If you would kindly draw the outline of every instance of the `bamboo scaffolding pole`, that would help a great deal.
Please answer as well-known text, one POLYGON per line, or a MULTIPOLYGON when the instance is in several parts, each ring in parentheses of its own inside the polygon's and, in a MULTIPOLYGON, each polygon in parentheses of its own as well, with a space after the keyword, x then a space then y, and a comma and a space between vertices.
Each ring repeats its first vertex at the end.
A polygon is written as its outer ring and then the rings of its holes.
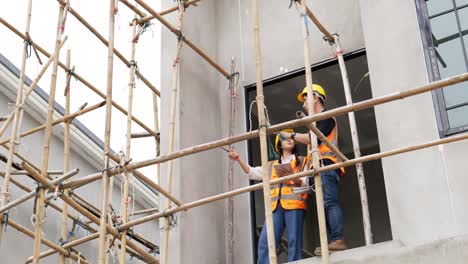
MULTIPOLYGON (((366 245, 368 246, 372 244, 372 232, 370 219, 370 215, 368 205, 368 201, 367 190, 365 180, 364 171, 362 163, 356 163, 356 169, 357 175, 362 208, 363 226, 364 232, 366 245)), ((347 70, 345 63, 341 46, 338 35, 334 34, 334 45, 339 64, 342 77, 345 94, 347 105, 351 105, 353 104, 350 85, 347 70)), ((360 145, 359 140, 355 116, 355 112, 349 112, 348 115, 351 133, 354 154, 355 158, 361 157, 360 145)))
MULTIPOLYGON (((10 182, 12 183, 24 191, 29 193, 33 191, 31 189, 12 178, 10 182)), ((46 201, 47 206, 48 206, 61 213, 62 213, 62 209, 56 205, 50 202, 51 201, 46 201)), ((91 232, 97 232, 92 227, 84 223, 83 224, 85 229, 86 229, 91 232)), ((79 220, 77 218, 70 215, 69 214, 69 218, 74 221, 75 221, 79 220)), ((4 173, 0 172, 0 176, 3 177, 5 176, 4 173)))
MULTIPOLYGON (((24 185, 17 181, 13 178, 11 178, 10 181, 12 183, 18 187, 19 188, 27 192, 31 191, 24 185)), ((4 178, 5 177, 5 173, 4 172, 0 172, 0 177, 4 178)))
MULTIPOLYGON (((183 202, 181 201, 169 192, 167 191, 159 185, 137 170, 133 170, 133 175, 139 179, 139 180, 158 191, 158 192, 166 197, 174 203, 179 206, 183 204, 183 202)), ((107 155, 115 162, 120 164, 121 160, 116 154, 112 153, 108 153, 105 155, 107 155)), ((71 184, 72 188, 73 184, 71 184)))
MULTIPOLYGON (((322 253, 322 263, 326 264, 330 263, 329 260, 328 239, 327 234, 327 225, 325 215, 325 210, 323 198, 322 180, 320 174, 314 175, 315 191, 317 213, 319 228, 320 242, 322 253)), ((301 20, 301 22, 304 50, 304 59, 308 100, 307 99, 308 107, 308 113, 310 117, 316 115, 315 111, 313 93, 312 87, 313 83, 312 79, 311 62, 311 56, 309 42, 309 33, 307 27, 307 18, 304 16, 301 20)), ((309 133, 311 145, 310 143, 309 154, 312 159, 313 168, 320 168, 320 156, 316 134, 311 131, 315 130, 313 128, 309 133)), ((296 2, 296 6, 300 8, 301 12, 305 12, 306 8, 307 8, 305 0, 300 0, 300 3, 296 2)), ((312 127, 316 127, 315 122, 311 122, 312 127)))
MULTIPOLYGON (((12 208, 32 198, 36 195, 36 190, 31 191, 19 198, 11 202, 4 206, 0 207, 0 213, 3 213, 12 208)), ((51 184, 54 185, 60 184, 64 181, 78 174, 79 173, 79 169, 75 169, 52 181, 51 184)))
MULTIPOLYGON (((156 186, 159 187, 161 183, 160 178, 160 164, 156 164, 156 181, 149 180, 150 184, 156 183, 154 189, 166 196, 167 198, 172 200, 175 204, 180 205, 178 199, 172 199, 176 197, 171 197, 172 195, 162 188, 157 189, 156 186)), ((153 115, 154 131, 160 131, 159 122, 158 99, 153 93, 152 100, 153 98, 153 115)), ((155 142, 155 147, 156 157, 160 155, 160 138, 154 138, 155 142)), ((160 195, 157 195, 157 201, 156 201, 158 208, 160 208, 161 202, 160 195)), ((143 177, 139 177, 138 175, 138 171, 134 169, 133 174, 140 178, 143 182, 143 177)), ((134 211, 132 216, 136 214, 134 211)))
MULTIPOLYGON (((65 122, 64 133, 64 171, 68 171, 70 166, 70 122, 65 122)), ((61 237, 62 241, 69 242, 67 237, 68 233, 68 204, 63 203, 62 208, 62 222, 61 237)), ((65 115, 70 115, 70 109, 71 89, 70 84, 71 72, 67 72, 67 81, 65 91, 65 115)), ((71 68, 71 52, 69 48, 67 51, 66 64, 67 68, 71 68)), ((60 255, 60 264, 65 264, 66 260, 65 255, 60 255)), ((69 189, 65 189, 63 195, 69 196, 69 189)))
POLYGON ((268 170, 267 133, 266 129, 268 125, 268 121, 266 118, 265 111, 263 87, 261 52, 260 39, 259 16, 259 5, 258 0, 252 0, 253 30, 254 36, 256 71, 256 86, 257 98, 256 96, 259 128, 259 135, 261 160, 263 175, 263 191, 265 215, 265 221, 267 237, 268 247, 269 263, 273 264, 277 264, 276 246, 274 230, 274 224, 272 214, 270 187, 270 180, 271 175, 269 175, 268 170))
MULTIPOLYGON (((78 203, 69 197, 63 195, 59 197, 70 206, 81 214, 86 217, 90 220, 95 224, 100 225, 100 219, 78 203)), ((32 177, 33 177, 40 183, 44 186, 46 186, 50 189, 54 190, 57 186, 52 185, 50 180, 44 177, 40 174, 33 168, 26 163, 22 163, 22 167, 29 172, 32 177)), ((160 263, 156 259, 147 252, 137 246, 131 241, 127 241, 127 246, 134 250, 139 254, 149 263, 160 263)), ((104 226, 108 233, 120 240, 121 238, 120 229, 116 230, 111 225, 105 224, 104 226)))
MULTIPOLYGON (((89 231, 94 234, 92 234, 86 237, 76 240, 75 240, 63 245, 64 248, 74 246, 80 245, 87 242, 98 238, 99 234, 96 230, 92 229, 89 231), (65 246, 68 245, 70 246, 65 246)), ((148 241, 141 240, 143 239, 137 235, 132 233, 133 234, 129 235, 130 239, 134 239, 141 244, 144 244, 149 250, 157 249, 157 246, 148 241), (149 244, 153 244, 150 247, 149 244)), ((40 258, 43 258, 54 254, 58 252, 57 251, 52 249, 52 250, 45 251, 40 254, 40 258)), ((128 248, 127 247, 128 254, 132 255, 136 254, 128 248)), ((32 261, 32 257, 30 257, 26 263, 28 263, 32 261)))
MULTIPOLYGON (((102 212, 84 199, 78 196, 72 192, 69 193, 71 194, 67 197, 84 208, 84 206, 79 204, 81 203, 91 208, 87 208, 88 212, 94 215, 100 215, 102 212)), ((85 225, 87 230, 94 234, 90 235, 84 239, 80 239, 76 241, 72 241, 68 247, 80 245, 80 244, 99 238, 99 232, 91 227, 85 223, 81 223, 85 225)), ((150 242, 139 234, 134 232, 133 232, 129 234, 130 239, 131 238, 150 249, 152 250, 158 247, 150 242)), ((39 258, 43 258, 51 255, 58 252, 55 250, 50 250, 45 252, 41 253, 39 258)), ((69 214, 69 218, 75 221, 76 218, 72 217, 69 214)), ((28 259, 27 263, 32 262, 32 258, 28 259)), ((66 248, 66 243, 62 247, 66 248)), ((52 204, 48 205, 56 206, 52 204)), ((90 221, 92 223, 94 222, 90 221)))
MULTIPOLYGON (((229 79, 231 77, 228 72, 224 69, 203 51, 183 35, 181 31, 178 30, 165 19, 149 6, 142 0, 135 0, 137 3, 151 14, 165 26, 179 38, 183 38, 183 42, 204 59, 219 72, 224 76, 229 79)), ((132 5, 126 0, 121 0, 121 2, 128 6, 132 5)))
MULTIPOLYGON (((50 146, 51 142, 53 117, 57 82, 57 75, 59 55, 59 49, 64 26, 66 21, 65 13, 67 12, 64 6, 60 5, 56 32, 55 47, 55 54, 53 64, 50 89, 48 101, 48 108, 44 134, 42 159, 41 174, 42 177, 47 178, 47 173, 49 165, 50 146)), ((39 258, 42 233, 42 227, 44 214, 45 196, 45 189, 40 187, 38 197, 38 202, 35 210, 36 216, 33 253, 33 263, 35 264, 39 263, 39 258)))
MULTIPOLYGON (((21 129, 21 122, 20 118, 22 117, 21 112, 23 108, 24 86, 24 82, 26 78, 26 64, 28 53, 28 43, 25 38, 23 49, 22 60, 20 74, 20 78, 17 90, 17 95, 16 99, 15 108, 11 115, 13 119, 13 126, 11 130, 11 135, 9 139, 7 162, 6 164, 4 181, 2 187, 0 206, 4 206, 10 201, 11 197, 9 190, 12 166, 14 154, 16 152, 16 148, 18 141, 18 135, 21 129)), ((27 14, 25 34, 28 35, 30 30, 32 13, 32 0, 28 0, 27 14)), ((0 215, 0 241, 3 235, 3 215, 0 215)))
MULTIPOLYGON (((468 134, 461 135, 452 137, 434 141, 422 144, 376 154, 370 155, 356 159, 341 163, 321 168, 314 173, 320 173, 324 171, 333 170, 343 166, 345 167, 355 165, 355 164, 378 159, 390 156, 408 152, 443 144, 451 143, 456 141, 468 139, 468 134)), ((186 210, 190 208, 214 201, 229 197, 234 192, 230 192, 231 194, 222 194, 204 199, 179 207, 172 209, 171 210, 159 215, 159 217, 174 213, 182 210, 186 210)), ((312 170, 309 171, 293 175, 283 178, 276 182, 272 180, 271 184, 277 184, 286 181, 299 178, 315 172, 312 170)), ((235 195, 249 191, 261 189, 262 185, 258 184, 254 186, 250 186, 246 188, 235 190, 235 195)), ((150 220, 155 219, 153 214, 151 219, 143 219, 146 221, 142 221, 142 219, 138 219, 138 222, 142 223, 150 220)), ((121 226, 120 229, 128 228, 129 224, 137 225, 133 222, 128 224, 125 226, 121 226)), ((408 91, 413 93, 415 91, 408 91)))
MULTIPOLYGON (((82 257, 77 255, 77 254, 70 252, 64 248, 59 246, 48 240, 44 238, 41 238, 40 240, 42 244, 43 244, 61 253, 61 254, 66 255, 82 264, 89 263, 87 260, 82 257)), ((35 239, 35 233, 30 230, 10 219, 8 221, 8 225, 20 232, 34 239, 35 239)))
MULTIPOLYGON (((169 122, 168 151, 169 153, 174 151, 175 131, 175 125, 177 106, 177 99, 179 79, 180 63, 180 54, 182 46, 184 40, 180 37, 176 43, 176 49, 174 62, 173 67, 171 98, 170 120, 169 122)), ((169 236, 170 228, 169 217, 165 217, 164 222, 163 239, 161 257, 161 264, 168 264, 169 236)), ((166 177, 167 181, 167 191, 172 194, 173 168, 173 161, 169 161, 167 165, 167 173, 166 177)), ((185 12, 185 8, 181 0, 179 3, 178 31, 182 37, 183 27, 183 20, 185 12)), ((171 209, 171 203, 170 199, 167 199, 165 205, 164 210, 171 209)))
MULTIPOLYGON (((82 115, 95 110, 104 106, 106 102, 102 101, 104 102, 101 102, 86 108, 78 111, 72 114, 66 115, 61 118, 57 119, 52 122, 52 126, 58 125, 58 124, 70 122, 75 118, 82 115)), ((36 133, 45 129, 46 129, 46 125, 42 125, 37 127, 20 134, 19 138, 22 138, 32 134, 36 133)), ((4 145, 4 144, 8 143, 8 140, 3 140, 5 141, 0 141, 0 145, 4 145)))
MULTIPOLYGON (((131 116, 133 109, 133 90, 135 87, 135 65, 131 65, 130 68, 128 90, 128 105, 127 109, 128 113, 127 117, 126 138, 125 159, 130 160, 131 154, 131 128, 132 123, 131 116)), ((128 196, 129 180, 130 174, 125 171, 123 175, 123 196, 121 200, 121 211, 122 223, 128 222, 128 196)), ((121 247, 121 251, 119 257, 119 264, 126 264, 126 239, 127 231, 122 231, 121 247)), ((132 28, 132 40, 134 40, 137 36, 137 25, 136 16, 134 17, 132 28)), ((136 45, 136 41, 131 41, 131 60, 135 62, 136 45)))
MULTIPOLYGON (((378 153, 365 156, 323 167, 316 170, 313 169, 283 177, 270 181, 269 185, 274 185, 312 175, 338 169, 341 167, 347 167, 352 166, 358 163, 362 163, 381 159, 387 157, 440 145, 468 139, 468 133, 459 135, 433 141, 421 144, 378 153)), ((248 192, 259 190, 263 188, 263 183, 259 183, 257 184, 251 185, 231 191, 204 198, 196 201, 190 202, 178 207, 172 208, 164 212, 160 212, 131 221, 124 225, 119 226, 119 230, 123 230, 151 221, 174 214, 181 211, 186 211, 192 208, 218 201, 233 196, 239 195, 248 192)))
POLYGON ((334 39, 332 35, 323 25, 319 20, 313 13, 311 9, 310 9, 306 4, 305 9, 307 15, 322 33, 324 34, 328 41, 332 42, 333 44, 334 40, 334 39))
POLYGON ((158 212, 160 211, 159 208, 148 208, 150 209, 146 209, 134 212, 133 215, 134 216, 142 214, 151 213, 158 212))
MULTIPOLYGON (((83 214, 84 215, 89 219, 96 224, 99 224, 99 218, 93 215, 88 212, 82 207, 77 203, 70 199, 65 196, 61 196, 62 200, 67 203, 76 210, 83 214)), ((131 241, 127 241, 127 246, 135 251, 142 256, 147 263, 154 263, 159 264, 159 261, 157 260, 151 255, 147 252, 137 246, 131 241)), ((112 227, 111 226, 106 224, 105 227, 110 234, 120 240, 121 238, 121 234, 112 227)))
MULTIPOLYGON (((415 88, 401 92, 397 92, 379 97, 366 100, 319 113, 305 118, 293 120, 270 126, 266 129, 269 134, 280 131, 287 128, 293 128, 305 125, 310 123, 345 114, 351 111, 357 111, 390 102, 403 99, 409 97, 466 81, 468 81, 468 72, 415 88)), ((225 138, 197 145, 151 159, 138 162, 134 162, 127 165, 123 168, 129 171, 161 163, 193 154, 217 148, 231 144, 258 137, 259 133, 257 129, 249 132, 232 137, 225 138)), ((80 180, 73 180, 66 184, 66 187, 75 188, 100 179, 100 174, 97 173, 82 177, 80 180)), ((122 168, 109 170, 109 176, 113 176, 119 173, 122 168)))
MULTIPOLYGON (((226 248, 227 246, 226 263, 229 264, 235 264, 234 251, 234 201, 233 197, 228 199, 227 206, 227 235, 226 248)), ((236 109, 237 87, 237 78, 233 77, 230 81, 229 94, 230 107, 229 130, 229 135, 230 137, 234 136, 236 109)), ((234 161, 229 159, 228 176, 228 189, 229 191, 234 189, 234 161)), ((237 72, 235 59, 236 58, 232 57, 231 62, 231 76, 235 76, 236 72, 237 72)), ((228 149, 234 149, 234 145, 230 145, 228 149)))
MULTIPOLYGON (((27 163, 33 167, 37 170, 39 171, 40 169, 36 166, 30 161, 25 157, 22 155, 18 153, 15 153, 15 156, 26 163, 27 163)), ((2 147, 6 147, 4 146, 2 145, 2 147)))
MULTIPOLYGON (((144 246, 150 250, 153 250, 159 247, 144 237, 140 234, 136 232, 132 232, 127 234, 128 236, 129 237, 144 246)), ((99 217, 101 215, 101 211, 88 202, 82 198, 78 198, 73 192, 71 192, 73 196, 71 197, 72 199, 90 212, 99 217)))
MULTIPOLYGON (((146 132, 139 132, 137 133, 133 133, 131 134, 131 138, 141 138, 152 137, 154 136, 146 132)), ((159 130, 155 130, 155 133, 160 134, 159 130)), ((156 106, 157 108, 157 104, 156 102, 156 106)))
MULTIPOLYGON (((115 20, 115 0, 109 0, 109 35, 108 55, 107 74, 107 83, 106 106, 105 131, 104 140, 104 154, 111 150, 110 146, 111 126, 112 102, 113 69, 114 32, 115 20)), ((112 194, 109 189, 109 181, 108 170, 110 163, 108 156, 104 156, 104 170, 102 174, 102 201, 99 234, 100 232, 99 241, 99 264, 104 264, 106 260, 107 245, 106 244, 107 232, 106 228, 107 224, 106 220, 110 211, 110 207, 111 199, 109 199, 109 193, 112 194)))
MULTIPOLYGON (((93 240, 98 238, 100 233, 96 232, 95 233, 79 239, 77 239, 68 243, 63 244, 61 247, 65 249, 72 248, 93 240)), ((45 251, 40 254, 40 259, 53 255, 53 254, 57 253, 57 250, 51 249, 46 251, 45 251)), ((133 251, 129 250, 129 254, 133 255, 137 255, 140 257, 138 254, 133 251)), ((32 257, 29 257, 26 261, 25 263, 31 263, 32 261, 32 257)))
MULTIPOLYGON (((321 32, 325 35, 326 39, 332 43, 334 43, 334 39, 332 34, 328 31, 320 21, 315 15, 310 8, 306 5, 306 7, 305 11, 307 15, 321 32)), ((302 1, 300 0, 294 0, 296 3, 302 1)))
MULTIPOLYGON (((334 152, 338 157, 341 161, 345 161, 349 159, 339 150, 339 148, 329 141, 326 137, 317 127, 312 125, 313 124, 306 124, 306 127, 310 129, 316 136, 316 137, 334 152)), ((301 111, 297 111, 296 114, 297 118, 303 118, 307 116, 301 111)))
MULTIPOLYGON (((88 22, 75 10, 73 8, 69 7, 69 12, 84 26, 101 41, 104 45, 109 46, 109 41, 106 39, 88 22)), ((154 93, 158 96, 160 96, 160 92, 139 70, 136 74, 145 85, 154 93)), ((124 55, 118 50, 114 47, 113 51, 116 56, 128 67, 132 66, 131 65, 131 60, 126 59, 124 55)), ((65 0, 56 0, 61 4, 65 4, 65 0)))
MULTIPOLYGON (((88 236, 69 242, 62 245, 61 247, 66 250, 66 249, 74 247, 90 241, 98 238, 99 237, 99 233, 95 233, 88 236)), ((40 259, 50 256, 58 252, 54 249, 50 249, 41 253, 39 256, 40 259)), ((31 257, 29 257, 26 261, 25 263, 31 263, 33 258, 31 257)), ((62 253, 61 256, 64 256, 62 253)))
MULTIPOLYGON (((15 184, 17 187, 27 192, 31 192, 32 190, 25 186, 20 183, 14 179, 11 179, 11 183, 15 184)), ((47 206, 48 206, 61 213, 62 211, 62 209, 56 205, 48 201, 46 201, 47 206)), ((82 223, 83 227, 90 232, 96 232, 96 230, 87 224, 86 223, 82 223)), ((78 221, 78 219, 70 215, 67 216, 73 221, 78 221)), ((4 174, 0 172, 0 176, 4 177, 4 174)), ((32 258, 31 256, 31 261, 28 262, 32 262, 32 258)), ((54 250, 54 252, 58 252, 56 251, 54 250)))
MULTIPOLYGON (((74 77, 83 84, 98 95, 98 96, 106 100, 106 95, 100 91, 97 87, 94 86, 80 75, 75 72, 74 77)), ((7 21, 0 17, 0 22, 4 25, 14 33, 21 38, 25 40, 27 39, 27 37, 7 22, 7 21)), ((132 115, 132 120, 149 133, 156 137, 160 137, 140 120, 132 115)), ((112 101, 112 105, 122 113, 122 114, 127 115, 127 111, 121 106, 114 101, 112 101)), ((47 57, 51 57, 51 54, 44 49, 40 46, 36 44, 37 50, 43 54, 47 57)), ((63 69, 67 71, 72 70, 66 67, 66 65, 59 61, 59 66, 63 69)))
MULTIPOLYGON (((15 170, 17 171, 12 171, 12 175, 27 175, 29 174, 25 171, 21 170, 15 170)), ((62 171, 48 171, 47 173, 49 176, 50 178, 50 175, 63 175, 64 172, 62 171)))
POLYGON ((100 209, 95 206, 91 203, 82 197, 78 195, 78 194, 71 190, 69 190, 70 195, 70 199, 71 198, 77 201, 77 202, 85 204, 86 206, 95 211, 95 212, 99 214, 101 213, 100 209))
MULTIPOLYGON (((162 16, 179 10, 179 5, 172 7, 159 12, 159 15, 162 16)), ((197 7, 197 3, 201 1, 202 0, 189 0, 191 1, 187 1, 184 3, 184 7, 187 8, 192 5, 197 7)), ((151 15, 149 16, 145 16, 138 20, 139 23, 145 23, 155 18, 155 16, 151 15)), ((134 11, 136 10, 131 9, 134 11)), ((136 12, 137 14, 139 13, 137 12, 136 12)))
MULTIPOLYGON (((43 66, 37 76, 34 80, 25 94, 22 105, 24 105, 24 103, 29 96, 35 88, 40 80, 51 64, 55 55, 53 54, 43 66)), ((13 120, 15 114, 13 113, 8 116, 8 117, 5 121, 5 122, 0 129, 0 137, 3 135, 6 130, 13 120)), ((59 50, 61 49, 68 38, 69 37, 65 36, 60 46, 59 50)))

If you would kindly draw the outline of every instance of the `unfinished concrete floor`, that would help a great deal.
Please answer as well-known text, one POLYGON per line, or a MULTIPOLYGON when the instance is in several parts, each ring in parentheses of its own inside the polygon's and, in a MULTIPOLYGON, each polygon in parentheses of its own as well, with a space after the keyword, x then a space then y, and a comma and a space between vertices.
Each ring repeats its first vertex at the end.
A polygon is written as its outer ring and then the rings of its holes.
MULTIPOLYGON (((438 264, 442 263, 459 264, 464 264, 468 263, 468 235, 454 237, 438 240, 430 243, 414 246, 405 246, 399 241, 391 241, 377 244, 367 247, 354 248, 343 252, 333 253, 330 257, 331 263, 336 264, 399 264, 403 263, 418 264, 438 264)), ((294 264, 321 264, 321 258, 316 257, 294 262, 294 264)))

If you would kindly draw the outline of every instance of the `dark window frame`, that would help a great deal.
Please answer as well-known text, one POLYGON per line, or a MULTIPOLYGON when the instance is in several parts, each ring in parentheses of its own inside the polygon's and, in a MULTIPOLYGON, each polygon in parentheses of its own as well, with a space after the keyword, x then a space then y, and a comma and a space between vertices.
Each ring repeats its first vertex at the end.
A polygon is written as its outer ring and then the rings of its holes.
MULTIPOLYGON (((257 250, 258 246, 258 242, 256 238, 256 225, 255 196, 254 192, 249 192, 250 204, 251 217, 252 243, 254 247, 253 249, 253 255, 255 262, 258 258, 258 254, 257 250)), ((263 80, 263 86, 266 87, 274 84, 280 82, 305 74, 305 67, 302 67, 295 70, 282 74, 263 80)), ((249 131, 251 130, 249 119, 249 108, 250 104, 249 97, 249 93, 256 91, 256 83, 252 83, 244 86, 244 104, 245 110, 246 130, 249 131)), ((338 60, 335 58, 331 58, 311 65, 312 71, 316 71, 325 68, 338 64, 338 60)), ((345 61, 353 59, 362 56, 367 56, 366 48, 362 48, 357 50, 344 54, 344 59, 345 61)), ((251 140, 247 140, 247 158, 248 164, 252 165, 253 154, 251 144, 251 140)), ((249 184, 250 185, 257 183, 250 179, 249 184)))
MULTIPOLYGON (((464 35, 468 34, 467 30, 462 31, 458 11, 459 9, 468 8, 468 4, 457 6, 455 0, 451 0, 453 4, 453 9, 446 10, 433 15, 429 16, 427 8, 426 0, 415 0, 416 7, 418 15, 418 19, 423 45, 429 80, 431 82, 441 80, 441 77, 438 64, 438 53, 435 48, 434 38, 431 30, 430 19, 433 18, 454 12, 456 17, 458 34, 457 35, 461 42, 463 55, 468 69, 468 55, 463 38, 464 35)), ((450 110, 468 105, 468 102, 449 107, 446 106, 444 94, 442 89, 439 89, 432 92, 432 97, 434 102, 434 106, 439 132, 441 138, 468 131, 468 124, 457 127, 450 127, 448 116, 448 111, 450 110)))

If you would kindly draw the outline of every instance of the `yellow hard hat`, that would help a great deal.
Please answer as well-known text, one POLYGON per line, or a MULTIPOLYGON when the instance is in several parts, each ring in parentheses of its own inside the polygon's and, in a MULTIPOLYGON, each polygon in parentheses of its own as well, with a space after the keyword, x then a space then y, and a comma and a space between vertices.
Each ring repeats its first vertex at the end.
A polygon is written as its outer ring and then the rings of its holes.
MULTIPOLYGON (((313 84, 312 87, 312 91, 318 94, 323 97, 324 101, 327 99, 326 93, 324 88, 321 86, 317 84, 313 84)), ((303 92, 299 93, 297 97, 298 101, 303 102, 304 102, 303 96, 306 95, 307 95, 307 87, 306 87, 301 91, 303 92)))
MULTIPOLYGON (((279 149, 278 144, 280 141, 280 134, 279 132, 276 136, 275 141, 275 148, 276 152, 280 153, 279 152, 279 149)), ((294 129, 284 129, 286 130, 282 130, 281 132, 294 133, 294 129)))

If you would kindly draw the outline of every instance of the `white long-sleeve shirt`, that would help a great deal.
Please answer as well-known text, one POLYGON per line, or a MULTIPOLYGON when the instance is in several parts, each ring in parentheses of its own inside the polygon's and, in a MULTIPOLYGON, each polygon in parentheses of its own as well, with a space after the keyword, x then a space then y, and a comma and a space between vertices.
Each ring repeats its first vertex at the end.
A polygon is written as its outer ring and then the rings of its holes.
MULTIPOLYGON (((261 166, 259 166, 253 167, 249 166, 249 173, 247 173, 247 176, 252 180, 263 180, 263 171, 261 166)), ((291 154, 288 159, 283 159, 285 158, 281 157, 281 161, 283 165, 284 164, 290 163, 296 158, 294 154, 291 154)), ((300 178, 302 182, 302 186, 306 186, 307 184, 307 177, 303 177, 301 178, 300 178)))

